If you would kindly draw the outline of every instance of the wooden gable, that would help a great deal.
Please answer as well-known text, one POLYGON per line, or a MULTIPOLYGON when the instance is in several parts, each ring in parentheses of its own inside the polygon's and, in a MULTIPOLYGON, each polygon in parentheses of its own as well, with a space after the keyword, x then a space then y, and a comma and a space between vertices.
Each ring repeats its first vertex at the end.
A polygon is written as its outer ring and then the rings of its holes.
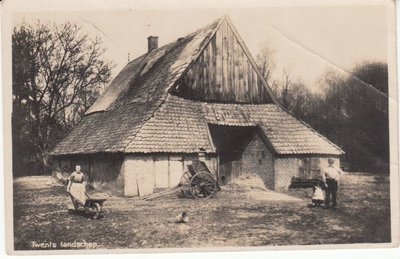
POLYGON ((274 97, 265 80, 262 76, 247 48, 229 19, 226 17, 204 48, 199 56, 183 75, 177 83, 175 90, 175 94, 184 98, 203 101, 227 102, 232 103, 250 103, 259 104, 276 102, 274 97))

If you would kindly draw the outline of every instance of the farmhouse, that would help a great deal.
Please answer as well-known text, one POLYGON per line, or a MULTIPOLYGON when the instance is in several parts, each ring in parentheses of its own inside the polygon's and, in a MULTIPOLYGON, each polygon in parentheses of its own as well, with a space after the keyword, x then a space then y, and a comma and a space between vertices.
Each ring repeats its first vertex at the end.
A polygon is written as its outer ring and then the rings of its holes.
POLYGON ((127 64, 111 83, 104 93, 90 108, 82 119, 52 151, 54 171, 72 172, 74 165, 79 163, 91 181, 118 184, 126 197, 151 193, 160 188, 168 188, 178 184, 187 164, 194 159, 202 159, 221 182, 227 182, 245 172, 258 174, 263 180, 267 188, 278 191, 287 188, 292 176, 310 177, 318 173, 321 167, 326 167, 328 157, 334 158, 338 164, 343 151, 324 137, 280 107, 246 46, 228 17, 223 17, 205 27, 162 47, 158 47, 158 38, 153 36, 148 37, 148 52, 127 64))

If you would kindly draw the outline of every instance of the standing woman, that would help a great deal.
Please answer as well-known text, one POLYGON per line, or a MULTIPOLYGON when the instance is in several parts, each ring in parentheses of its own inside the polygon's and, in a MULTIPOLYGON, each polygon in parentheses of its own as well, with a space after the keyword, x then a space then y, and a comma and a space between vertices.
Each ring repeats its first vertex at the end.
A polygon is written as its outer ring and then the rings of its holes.
MULTIPOLYGON (((87 198, 86 193, 86 176, 81 171, 81 167, 77 164, 75 170, 70 176, 69 181, 67 188, 67 190, 73 198, 77 201, 83 205, 85 204, 87 198)), ((75 208, 76 206, 74 200, 73 201, 75 208)))

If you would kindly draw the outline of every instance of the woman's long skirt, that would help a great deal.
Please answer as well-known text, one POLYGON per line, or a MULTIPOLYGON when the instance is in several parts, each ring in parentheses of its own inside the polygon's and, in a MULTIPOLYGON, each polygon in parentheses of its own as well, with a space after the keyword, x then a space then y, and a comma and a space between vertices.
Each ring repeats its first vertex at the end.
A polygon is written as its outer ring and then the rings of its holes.
POLYGON ((87 198, 86 195, 85 185, 82 183, 72 183, 70 190, 70 193, 74 198, 76 200, 83 205, 85 204, 87 198))

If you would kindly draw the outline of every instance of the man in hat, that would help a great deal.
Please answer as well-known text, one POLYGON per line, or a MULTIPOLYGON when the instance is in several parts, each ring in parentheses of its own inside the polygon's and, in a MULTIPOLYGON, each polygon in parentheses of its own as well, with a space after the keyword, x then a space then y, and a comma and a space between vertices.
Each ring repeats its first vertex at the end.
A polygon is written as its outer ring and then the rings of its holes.
POLYGON ((334 159, 330 158, 328 160, 328 167, 324 170, 322 172, 322 178, 326 188, 325 203, 325 205, 328 209, 330 206, 330 198, 332 195, 332 207, 336 207, 337 205, 337 193, 339 181, 341 177, 344 173, 340 168, 336 168, 334 165, 334 159))

